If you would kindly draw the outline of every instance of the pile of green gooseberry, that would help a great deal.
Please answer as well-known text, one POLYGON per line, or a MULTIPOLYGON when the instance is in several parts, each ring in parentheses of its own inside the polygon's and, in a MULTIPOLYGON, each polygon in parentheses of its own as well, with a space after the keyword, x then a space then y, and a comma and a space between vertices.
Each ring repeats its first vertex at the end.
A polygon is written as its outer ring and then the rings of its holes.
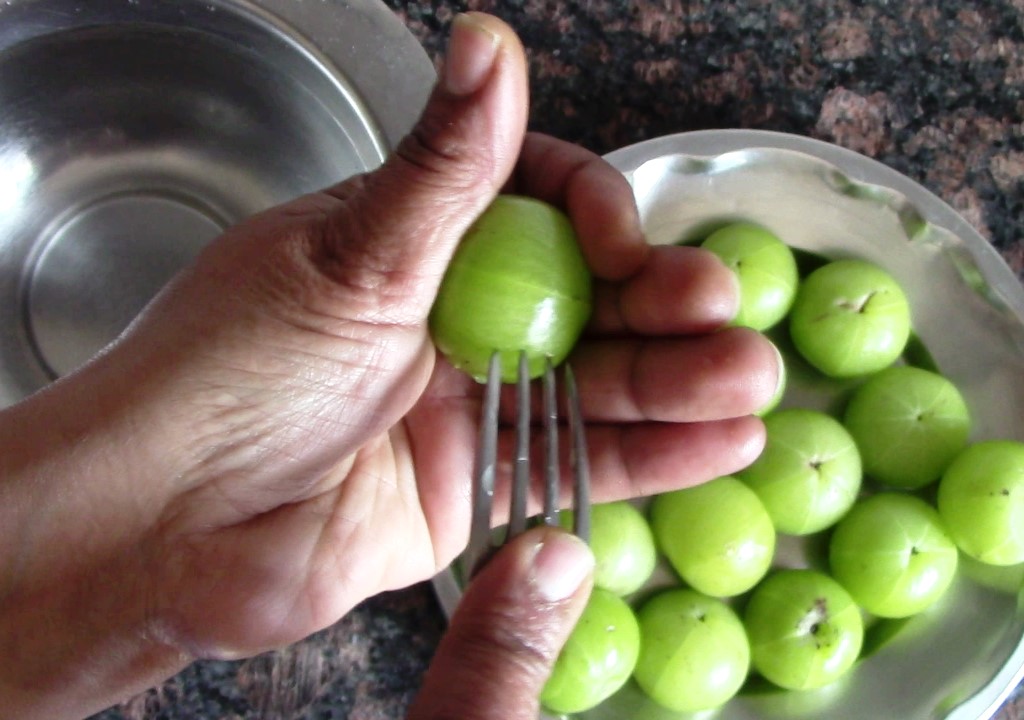
POLYGON ((971 441, 971 416, 959 389, 935 367, 908 362, 912 330, 910 305, 898 282, 880 267, 859 259, 819 259, 808 269, 780 237, 753 223, 733 223, 713 231, 702 243, 737 273, 742 298, 736 322, 763 332, 788 348, 787 364, 799 362, 821 376, 849 382, 836 412, 786 406, 784 385, 763 415, 768 441, 759 459, 740 473, 655 497, 648 504, 612 503, 592 508, 592 545, 596 560, 595 590, 542 695, 543 706, 557 714, 581 714, 615 694, 630 678, 654 702, 673 712, 696 712, 724 706, 755 675, 782 689, 807 690, 827 686, 849 672, 861 655, 866 619, 908 617, 930 609, 951 586, 962 554, 987 565, 1006 566, 1024 562, 1024 444, 1010 440, 971 441), (779 535, 818 537, 827 549, 827 559, 819 569, 779 567, 775 546, 779 535), (676 586, 644 590, 660 561, 672 568, 676 586))

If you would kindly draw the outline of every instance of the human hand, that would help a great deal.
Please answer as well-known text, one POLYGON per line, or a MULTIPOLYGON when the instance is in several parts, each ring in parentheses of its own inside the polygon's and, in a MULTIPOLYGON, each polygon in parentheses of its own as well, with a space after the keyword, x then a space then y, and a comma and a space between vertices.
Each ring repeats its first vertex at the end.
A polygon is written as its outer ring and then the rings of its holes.
POLYGON ((584 542, 561 530, 544 526, 530 530, 500 548, 470 583, 435 654, 421 688, 407 716, 408 720, 439 720, 457 717, 463 720, 537 720, 541 693, 560 651, 586 604, 592 584, 594 559, 584 542))
POLYGON ((460 552, 468 536, 471 467, 480 388, 437 358, 425 324, 437 287, 459 237, 501 188, 546 199, 568 210, 597 281, 594 320, 572 358, 589 426, 595 501, 652 493, 723 475, 749 463, 761 449, 764 429, 749 414, 768 402, 777 381, 777 354, 762 337, 742 329, 719 330, 736 308, 735 280, 710 254, 694 248, 648 248, 641 235, 629 187, 612 168, 580 148, 537 135, 524 136, 527 98, 525 57, 513 32, 494 18, 474 14, 456 20, 446 69, 420 124, 382 169, 259 215, 225 233, 149 307, 120 341, 84 369, 0 416, 0 429, 21 441, 3 462, 1 546, 16 553, 0 581, 0 645, 20 675, 0 678, 0 693, 25 701, 46 684, 76 698, 75 711, 104 707, 115 675, 139 689, 197 657, 240 657, 289 643, 332 623, 365 597, 430 577, 460 552), (64 627, 61 642, 42 652, 35 628, 64 627), (92 669, 88 681, 72 675, 84 662, 92 669))

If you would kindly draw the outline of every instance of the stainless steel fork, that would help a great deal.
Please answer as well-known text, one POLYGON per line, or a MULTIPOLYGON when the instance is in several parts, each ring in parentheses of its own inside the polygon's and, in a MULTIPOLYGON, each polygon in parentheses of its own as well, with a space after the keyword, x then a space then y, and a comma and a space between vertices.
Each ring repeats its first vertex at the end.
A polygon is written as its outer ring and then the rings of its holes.
MULTIPOLYGON (((467 554, 470 573, 475 573, 501 544, 521 533, 528 527, 527 504, 531 476, 530 441, 532 427, 530 382, 525 351, 519 355, 516 398, 516 435, 509 519, 505 535, 496 543, 491 526, 493 499, 496 477, 501 375, 499 355, 496 351, 490 359, 481 417, 473 486, 471 533, 467 554)), ((572 487, 573 533, 589 542, 590 518, 590 472, 585 433, 576 383, 570 367, 565 364, 563 372, 568 424, 570 468, 572 487)), ((543 504, 540 521, 549 525, 559 525, 559 500, 561 493, 558 402, 555 370, 548 360, 541 379, 544 458, 543 504)))

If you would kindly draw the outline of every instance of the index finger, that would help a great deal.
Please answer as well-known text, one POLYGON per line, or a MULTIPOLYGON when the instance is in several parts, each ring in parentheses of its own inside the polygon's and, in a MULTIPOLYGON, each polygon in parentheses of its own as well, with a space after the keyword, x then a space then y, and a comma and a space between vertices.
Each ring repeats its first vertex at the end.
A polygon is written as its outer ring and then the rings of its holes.
POLYGON ((623 175, 599 156, 583 147, 542 134, 528 132, 515 170, 506 190, 542 200, 565 210, 578 234, 582 252, 593 274, 598 278, 615 281, 629 277, 638 271, 647 257, 649 247, 642 233, 638 212, 632 190, 623 175))

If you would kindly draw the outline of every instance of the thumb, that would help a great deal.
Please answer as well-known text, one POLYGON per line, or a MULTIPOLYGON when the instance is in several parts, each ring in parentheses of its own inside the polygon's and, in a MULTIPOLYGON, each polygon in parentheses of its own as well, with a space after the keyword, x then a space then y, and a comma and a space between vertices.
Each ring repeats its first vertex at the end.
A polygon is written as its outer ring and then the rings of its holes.
POLYGON ((583 610, 591 589, 594 559, 584 542, 560 529, 545 527, 525 532, 499 551, 469 586, 436 653, 421 690, 409 713, 408 720, 438 720, 457 717, 466 720, 537 720, 539 709, 539 696, 562 647, 583 610))
POLYGON ((520 153, 526 128, 528 99, 527 66, 523 47, 513 30, 495 17, 481 13, 459 14, 453 21, 446 59, 436 86, 417 124, 380 169, 341 184, 328 192, 342 201, 329 213, 326 253, 337 267, 344 268, 346 286, 363 288, 387 285, 409 305, 410 291, 424 291, 417 298, 431 300, 459 239, 509 178, 520 153), (397 294, 395 283, 402 283, 397 294))

